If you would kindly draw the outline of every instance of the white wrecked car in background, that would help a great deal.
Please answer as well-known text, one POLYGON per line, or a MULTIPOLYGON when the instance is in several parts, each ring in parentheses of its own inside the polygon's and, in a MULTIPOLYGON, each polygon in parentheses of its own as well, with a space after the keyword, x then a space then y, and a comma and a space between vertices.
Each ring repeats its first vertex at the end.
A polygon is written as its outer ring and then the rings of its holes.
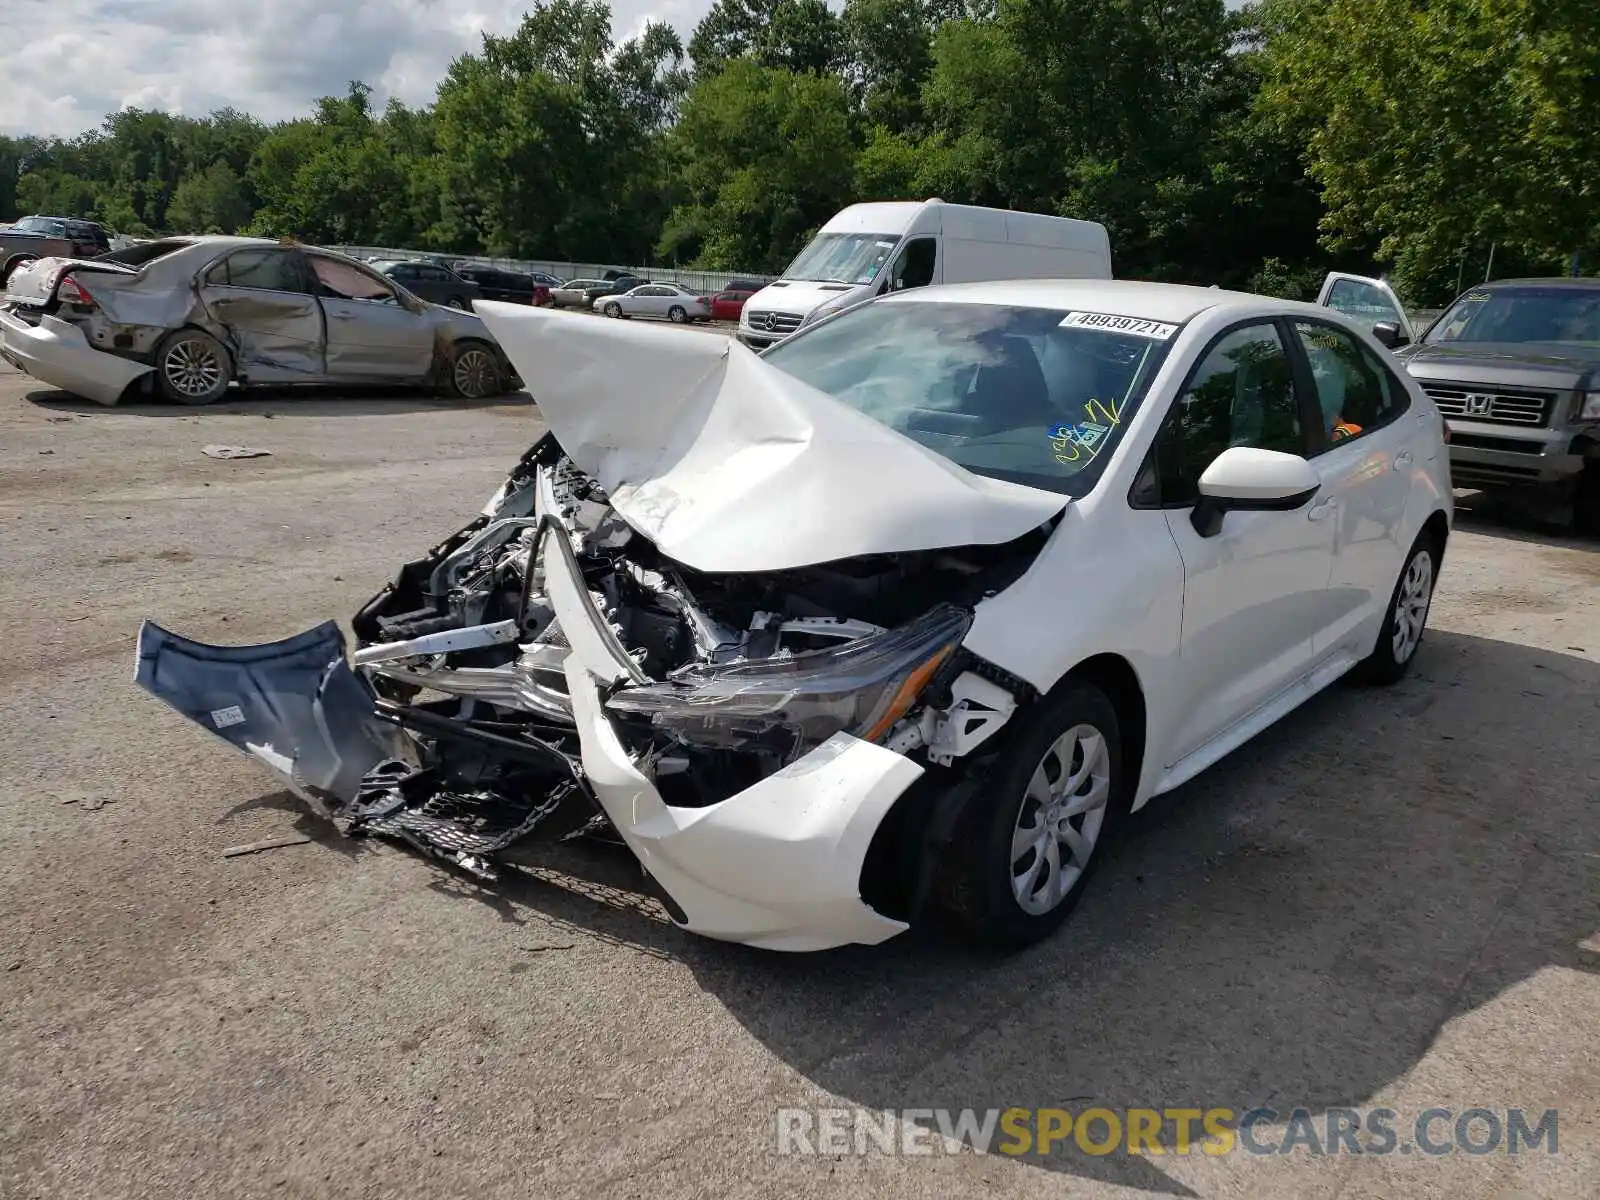
POLYGON ((225 649, 189 642, 148 621, 140 634, 138 681, 153 694, 264 764, 350 832, 396 836, 482 875, 516 841, 598 833, 620 836, 663 890, 677 922, 701 934, 784 950, 886 940, 934 900, 982 940, 1012 946, 1045 936, 1067 914, 1110 827, 1122 814, 1188 779, 1353 667, 1398 679, 1418 646, 1453 512, 1439 415, 1365 331, 1325 309, 1206 289, 1111 282, 1025 282, 922 289, 872 302, 819 323, 759 358, 733 340, 484 303, 484 318, 533 391, 550 426, 473 523, 411 565, 357 615, 352 657, 332 621, 279 644, 225 649))

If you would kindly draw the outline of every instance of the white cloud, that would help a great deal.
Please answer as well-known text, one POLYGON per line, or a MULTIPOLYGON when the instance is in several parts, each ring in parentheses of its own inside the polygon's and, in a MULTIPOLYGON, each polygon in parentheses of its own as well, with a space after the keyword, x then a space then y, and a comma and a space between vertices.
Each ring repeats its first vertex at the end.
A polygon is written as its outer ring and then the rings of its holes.
MULTIPOLYGON (((481 33, 507 34, 515 29, 531 0, 273 0, 261 5, 242 0, 5 0, 4 36, 0 38, 0 132, 70 136, 98 125, 107 114, 129 104, 198 116, 227 105, 271 121, 307 114, 317 96, 343 93, 351 79, 361 79, 374 87, 379 104, 394 95, 410 104, 429 103, 452 58, 479 48, 481 33)), ((651 17, 671 22, 686 38, 711 0, 613 0, 614 26, 620 39, 637 31, 651 17)))

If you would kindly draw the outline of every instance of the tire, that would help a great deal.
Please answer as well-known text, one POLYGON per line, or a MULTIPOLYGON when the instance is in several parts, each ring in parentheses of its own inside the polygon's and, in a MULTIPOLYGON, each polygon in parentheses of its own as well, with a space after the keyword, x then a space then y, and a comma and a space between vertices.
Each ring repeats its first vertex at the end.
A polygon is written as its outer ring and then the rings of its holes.
POLYGON ((154 355, 156 381, 162 396, 169 401, 192 406, 208 405, 221 399, 227 392, 233 372, 229 353, 218 340, 201 330, 185 327, 162 338, 154 355))
POLYGON ((459 296, 452 296, 446 302, 446 306, 463 311, 470 311, 469 305, 465 299, 459 296))
POLYGON ((491 398, 504 393, 504 379, 500 364, 491 348, 480 342, 467 341, 456 344, 450 353, 447 383, 452 394, 461 399, 475 401, 491 398))
POLYGON ((616 319, 622 316, 621 306, 618 303, 612 302, 604 305, 602 311, 606 317, 616 319))
POLYGON ((1578 479, 1574 502, 1573 524, 1578 533, 1591 537, 1600 537, 1600 459, 1591 459, 1585 462, 1583 471, 1578 479))
POLYGON ((1023 717, 964 816, 940 869, 938 902, 947 920, 963 939, 991 950, 1015 950, 1046 938, 1063 923, 1080 898, 1104 844, 1131 798, 1131 777, 1123 761, 1117 709, 1100 689, 1088 683, 1069 682, 1023 717), (1074 775, 1084 780, 1071 794, 1062 790, 1074 775), (1074 833, 1073 839, 1046 834, 1051 826, 1074 833))
POLYGON ((667 314, 669 321, 673 323, 682 324, 687 322, 687 313, 685 309, 678 305, 670 306, 667 314))
POLYGON ((1407 673, 1423 638, 1442 551, 1432 532, 1423 532, 1409 551, 1396 583, 1373 651, 1357 668, 1358 679, 1383 687, 1397 682, 1407 673))

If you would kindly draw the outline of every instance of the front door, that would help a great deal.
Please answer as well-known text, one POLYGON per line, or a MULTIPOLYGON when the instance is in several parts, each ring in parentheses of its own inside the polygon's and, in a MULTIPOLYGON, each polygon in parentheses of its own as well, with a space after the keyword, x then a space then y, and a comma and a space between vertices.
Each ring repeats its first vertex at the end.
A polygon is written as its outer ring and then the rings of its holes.
POLYGON ((1313 463, 1324 485, 1318 498, 1335 505, 1336 546, 1329 583, 1331 618, 1319 634, 1319 656, 1342 648, 1363 657, 1371 649, 1406 552, 1405 515, 1413 478, 1428 465, 1414 461, 1415 416, 1408 416, 1409 394, 1390 366, 1348 331, 1312 318, 1293 321, 1294 341, 1321 419, 1320 428, 1313 430, 1313 463))
POLYGON ((298 382, 321 375, 324 368, 323 316, 296 256, 289 250, 273 247, 236 250, 208 268, 200 279, 200 297, 209 314, 228 332, 237 376, 252 383, 298 382))
POLYGON ((434 323, 405 304, 389 281, 350 262, 312 253, 306 258, 327 323, 326 369, 329 376, 356 379, 423 379, 431 369, 435 351, 434 323))
POLYGON ((1332 271, 1326 276, 1317 300, 1318 304, 1335 310, 1369 327, 1379 324, 1395 325, 1406 345, 1416 340, 1415 331, 1403 307, 1385 280, 1332 271))
POLYGON ((1228 512, 1214 536, 1203 536, 1191 520, 1200 475, 1217 456, 1232 446, 1248 446, 1304 455, 1310 447, 1303 403, 1280 326, 1270 321, 1245 324, 1219 335, 1200 360, 1166 418, 1156 444, 1161 502, 1184 565, 1185 581, 1180 657, 1178 719, 1169 766, 1205 745, 1306 675, 1314 664, 1316 630, 1326 618, 1326 589, 1335 542, 1333 511, 1320 495, 1304 508, 1285 512, 1228 512))

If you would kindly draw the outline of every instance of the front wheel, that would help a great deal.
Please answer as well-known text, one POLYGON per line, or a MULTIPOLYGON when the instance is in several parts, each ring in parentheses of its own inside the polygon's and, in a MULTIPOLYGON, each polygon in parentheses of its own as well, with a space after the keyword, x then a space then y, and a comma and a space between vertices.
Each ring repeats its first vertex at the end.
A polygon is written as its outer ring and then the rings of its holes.
POLYGON ((455 395, 465 400, 482 400, 501 394, 502 378, 499 364, 494 355, 487 347, 476 343, 466 343, 455 348, 450 366, 449 378, 450 388, 455 395))
POLYGON ((603 310, 604 315, 613 319, 622 317, 622 310, 620 305, 614 302, 604 305, 603 310))
POLYGON ((232 372, 228 353, 218 340, 198 329, 181 329, 169 335, 159 344, 155 356, 157 382, 162 395, 168 401, 194 406, 211 404, 226 395, 232 372))
POLYGON ((1406 674, 1422 640, 1431 603, 1440 555, 1440 548, 1431 534, 1424 532, 1414 543, 1395 586, 1374 650, 1358 667, 1359 676, 1368 682, 1383 685, 1395 683, 1406 674))
POLYGON ((464 298, 457 296, 452 296, 446 302, 446 306, 463 311, 469 311, 469 307, 467 302, 464 298))
POLYGON ((1097 850, 1126 806, 1128 788, 1116 709, 1102 690, 1090 684, 1073 682, 1035 707, 1016 731, 965 817, 942 870, 941 907, 967 939, 995 949, 1016 949, 1048 937, 1062 924, 1082 894, 1097 850))

